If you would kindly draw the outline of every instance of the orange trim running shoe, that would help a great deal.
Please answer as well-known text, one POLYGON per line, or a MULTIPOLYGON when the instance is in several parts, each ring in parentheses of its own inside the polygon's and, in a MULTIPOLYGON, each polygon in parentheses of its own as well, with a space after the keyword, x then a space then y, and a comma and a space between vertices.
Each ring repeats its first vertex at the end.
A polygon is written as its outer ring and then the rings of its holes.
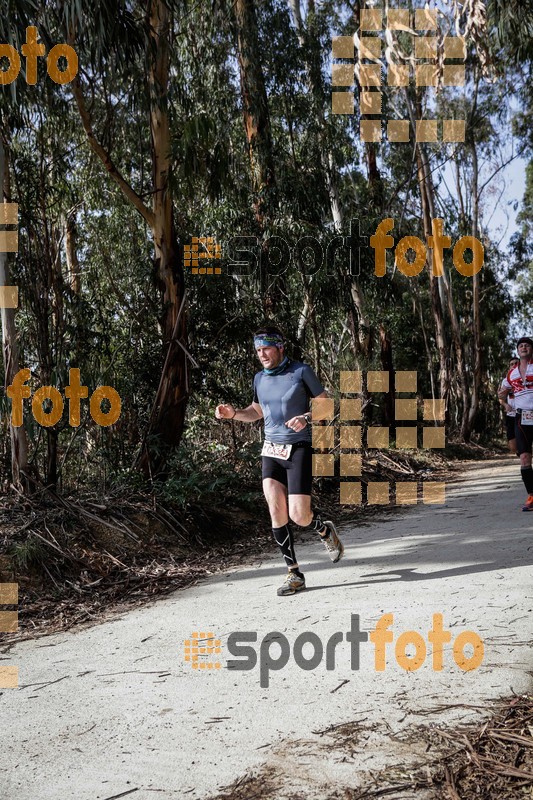
POLYGON ((344 546, 337 534, 336 528, 332 521, 326 521, 325 519, 324 524, 327 527, 329 534, 321 538, 332 561, 336 563, 341 559, 344 553, 344 546))
POLYGON ((533 511, 533 494, 530 494, 527 499, 525 504, 522 509, 522 511, 526 512, 527 511, 533 511))
POLYGON ((278 596, 285 596, 294 594, 299 591, 306 589, 305 578, 302 572, 299 577, 293 570, 289 570, 286 578, 282 586, 278 588, 277 593, 278 596))

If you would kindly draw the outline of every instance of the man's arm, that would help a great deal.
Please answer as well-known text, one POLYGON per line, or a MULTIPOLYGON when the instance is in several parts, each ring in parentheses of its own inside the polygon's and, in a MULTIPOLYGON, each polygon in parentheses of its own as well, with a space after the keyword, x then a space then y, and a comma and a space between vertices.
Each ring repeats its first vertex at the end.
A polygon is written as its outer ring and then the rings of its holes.
POLYGON ((506 385, 507 381, 504 381, 498 391, 498 398, 505 401, 508 395, 512 390, 512 387, 506 385))
MULTIPOLYGON (((303 365, 302 372, 303 380, 309 397, 314 401, 328 398, 328 394, 321 383, 313 369, 308 365, 303 365)), ((318 402, 314 403, 312 402, 311 406, 313 409, 312 420, 316 422, 320 421, 329 415, 330 408, 326 408, 331 405, 318 402)))
POLYGON ((233 419, 242 422, 254 422, 264 417, 259 403, 251 402, 253 403, 244 409, 236 409, 230 404, 224 404, 218 405, 215 411, 215 415, 217 419, 233 419))
MULTIPOLYGON (((304 429, 307 425, 311 423, 311 419, 314 421, 319 421, 329 414, 326 410, 320 411, 320 404, 318 404, 318 411, 315 406, 315 410, 311 415, 311 411, 304 414, 296 416, 286 422, 285 425, 295 431, 298 432, 304 429)), ((328 396, 326 391, 324 391, 312 399, 327 398, 328 396)))

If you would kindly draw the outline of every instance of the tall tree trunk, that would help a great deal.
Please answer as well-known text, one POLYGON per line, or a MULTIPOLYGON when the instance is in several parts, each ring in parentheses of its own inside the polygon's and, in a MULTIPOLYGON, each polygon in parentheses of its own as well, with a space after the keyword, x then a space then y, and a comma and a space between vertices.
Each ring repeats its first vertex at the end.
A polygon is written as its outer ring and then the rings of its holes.
MULTIPOLYGON (((435 327, 435 337, 439 358, 440 397, 445 400, 446 406, 449 393, 450 379, 448 354, 444 326, 443 310, 439 290, 439 278, 432 276, 431 265, 428 258, 426 266, 429 272, 431 303, 435 327)), ((431 207, 428 199, 427 176, 425 171, 420 148, 417 143, 417 170, 421 201, 424 232, 426 236, 431 235, 431 207)))
MULTIPOLYGON (((470 397, 468 387, 465 350, 462 340, 460 326, 452 290, 444 262, 442 268, 442 276, 437 279, 442 285, 450 320, 451 330, 456 362, 456 379, 458 383, 462 404, 463 418, 468 417, 468 410, 470 406, 470 397)), ((422 145, 419 145, 426 179, 426 186, 431 219, 436 219, 436 215, 434 199, 434 189, 426 153, 422 145)))
POLYGON ((253 0, 236 0, 234 8, 237 28, 238 55, 244 126, 248 143, 254 199, 255 215, 260 228, 264 228, 265 216, 269 210, 270 195, 275 184, 274 164, 268 103, 260 56, 259 38, 256 14, 253 0))
POLYGON ((358 280, 353 276, 351 276, 349 288, 351 300, 356 313, 356 327, 354 331, 356 337, 355 348, 357 355, 363 361, 362 368, 368 368, 372 353, 372 333, 369 321, 366 312, 364 296, 358 280))
POLYGON ((436 399, 435 384, 433 372, 433 366, 432 353, 429 345, 423 313, 422 305, 419 294, 418 289, 415 289, 416 295, 415 305, 418 310, 420 325, 424 341, 424 345, 428 364, 428 369, 430 377, 431 393, 432 399, 436 399))
POLYGON ((54 490, 57 488, 58 472, 58 465, 57 461, 58 453, 58 432, 53 426, 46 429, 47 452, 46 461, 46 485, 54 490))
MULTIPOLYGON (((29 464, 29 452, 27 435, 24 426, 14 427, 11 423, 11 415, 9 415, 9 424, 11 451, 11 468, 13 485, 24 494, 31 494, 35 488, 35 482, 31 479, 36 470, 29 464)), ((20 369, 17 336, 15 325, 15 309, 1 307, 0 311, 2 326, 2 344, 4 364, 5 387, 9 386, 20 369)), ((9 171, 4 143, 0 136, 0 202, 10 201, 9 182, 9 171)), ((9 272, 7 260, 7 253, 0 252, 0 285, 10 285, 9 272)))
POLYGON ((107 151, 95 136, 78 77, 72 83, 73 91, 84 128, 91 146, 125 196, 144 218, 152 233, 155 253, 155 274, 158 287, 161 291, 163 311, 160 320, 163 337, 164 359, 161 377, 154 401, 143 445, 137 464, 147 477, 152 477, 163 469, 170 450, 179 444, 183 430, 188 392, 188 378, 186 358, 186 323, 183 269, 173 221, 171 192, 169 183, 170 161, 170 135, 168 111, 169 53, 169 35, 170 19, 169 10, 164 0, 150 0, 148 15, 148 82, 150 93, 150 123, 153 182, 152 191, 152 209, 146 206, 142 198, 122 176, 107 151))
POLYGON ((380 358, 382 370, 388 373, 389 377, 389 388, 385 398, 385 419, 386 425, 390 426, 392 438, 395 438, 395 375, 393 361, 392 344, 390 334, 385 328, 383 324, 379 324, 380 350, 380 358))
MULTIPOLYGON (((150 62, 149 71, 151 144, 153 173, 153 212, 154 216, 153 233, 155 255, 156 279, 162 296, 163 312, 160 318, 164 345, 167 350, 166 369, 164 368, 154 405, 148 436, 157 436, 167 449, 179 444, 184 426, 188 389, 187 363, 184 348, 186 341, 186 316, 182 305, 185 290, 182 264, 173 221, 172 198, 169 185, 170 169, 170 130, 168 112, 169 54, 169 37, 170 19, 169 10, 165 0, 152 0, 150 7, 150 62)), ((165 461, 152 452, 148 444, 141 456, 140 465, 145 473, 161 467, 165 461)))
POLYGON ((288 0, 305 63, 308 86, 312 100, 313 115, 317 127, 322 170, 327 191, 329 197, 332 216, 335 230, 340 231, 342 227, 342 216, 340 199, 338 187, 338 177, 336 173, 333 154, 329 145, 327 133, 327 124, 324 106, 325 100, 325 94, 322 76, 320 57, 317 53, 317 46, 314 40, 315 14, 315 8, 313 0, 309 0, 308 6, 306 26, 303 22, 301 12, 300 0, 288 0))
MULTIPOLYGON (((49 264, 47 293, 51 300, 51 311, 50 320, 46 314, 43 320, 43 326, 51 325, 51 348, 41 349, 40 358, 40 377, 43 385, 51 385, 54 371, 59 376, 63 371, 62 366, 65 362, 63 349, 66 330, 66 324, 64 308, 64 290, 65 286, 62 269, 60 241, 62 237, 62 230, 55 220, 51 222, 48 218, 49 209, 44 200, 45 194, 43 191, 43 221, 46 230, 50 230, 45 257, 49 264)), ((59 427, 61 423, 46 429, 47 454, 46 459, 46 484, 53 489, 57 489, 57 466, 59 427)), ((49 142, 49 153, 53 153, 53 143, 49 142)))
POLYGON ((378 144, 371 142, 365 142, 365 151, 368 170, 368 182, 373 205, 378 209, 382 208, 383 202, 383 183, 377 163, 378 144))
POLYGON ((77 206, 67 214, 65 225, 65 253, 68 279, 71 289, 75 295, 79 297, 81 293, 81 279, 80 266, 77 251, 77 237, 76 214, 77 206))
MULTIPOLYGON (((470 408, 468 414, 463 414, 462 437, 467 443, 470 439, 476 415, 479 409, 481 384, 482 378, 480 302, 480 272, 472 276, 473 286, 472 313, 473 337, 473 375, 470 408)), ((472 212, 472 234, 473 238, 479 238, 479 211, 478 162, 476 144, 473 140, 471 145, 472 161, 472 193, 473 197, 472 212)))
MULTIPOLYGON (((365 157, 368 171, 368 183, 372 205, 377 209, 382 209, 384 201, 384 190, 382 178, 377 164, 378 144, 373 142, 364 142, 365 157)), ((357 0, 354 6, 354 12, 353 17, 355 30, 360 31, 360 26, 361 10, 373 7, 373 3, 360 2, 357 0)), ((357 81, 356 91, 362 89, 358 81, 357 81)))
MULTIPOLYGON (((80 332, 83 328, 83 324, 81 304, 82 281, 81 278, 81 267, 78 256, 76 212, 79 206, 75 206, 66 214, 65 227, 65 241, 66 279, 76 300, 73 310, 73 314, 76 326, 80 332)), ((78 334, 75 339, 74 347, 75 351, 74 360, 74 365, 79 368, 82 355, 82 337, 78 334)))
MULTIPOLYGON (((43 334, 37 343, 40 385, 51 385, 58 376, 64 375, 66 371, 65 340, 66 331, 65 302, 65 283, 61 256, 62 252, 61 244, 64 233, 64 222, 60 220, 49 200, 48 187, 56 184, 59 177, 57 161, 54 157, 58 143, 55 129, 42 125, 39 138, 40 146, 40 171, 39 202, 41 217, 41 231, 32 226, 28 231, 32 249, 43 266, 43 298, 35 298, 35 310, 39 327, 43 334)), ((58 442, 62 421, 46 429, 45 484, 56 491, 58 474, 58 442)))
MULTIPOLYGON (((433 297, 434 284, 437 282, 441 307, 445 304, 449 314, 452 338, 456 361, 455 379, 458 383, 463 409, 463 417, 467 416, 470 402, 465 354, 452 288, 449 281, 446 269, 443 262, 441 277, 431 277, 433 297)), ((434 187, 426 151, 422 143, 417 143, 416 147, 419 172, 419 180, 422 173, 426 209, 424 215, 424 230, 426 237, 432 234, 432 220, 437 218, 434 199, 434 187)), ((413 105, 406 90, 406 95, 413 128, 415 127, 413 105)), ((417 101, 417 119, 422 117, 421 103, 417 101)), ((450 370, 446 369, 446 376, 449 385, 451 378, 450 370)), ((441 398, 442 396, 443 381, 441 375, 441 398)), ((443 399, 447 400, 448 393, 443 399)))
MULTIPOLYGON (((426 268, 429 274, 431 304, 435 330, 435 338, 439 359, 439 370, 440 398, 444 400, 447 409, 450 389, 450 364, 444 326, 444 290, 441 280, 433 275, 428 253, 426 261, 426 268)), ((423 148, 420 143, 415 143, 415 150, 418 181, 421 201, 423 228, 426 237, 431 234, 432 226, 432 214, 434 210, 431 177, 424 154, 423 148)), ((415 130, 416 124, 415 120, 421 116, 421 111, 416 111, 408 89, 404 89, 404 95, 411 123, 412 129, 415 130)))
MULTIPOLYGON (((480 316, 480 272, 472 276, 473 287, 472 310, 472 344, 473 354, 471 400, 468 414, 464 410, 461 431, 462 438, 465 442, 470 440, 475 418, 479 408, 482 377, 481 321, 480 316)), ((472 157, 472 184, 471 188, 473 200, 472 205, 472 221, 471 225, 472 231, 471 235, 475 238, 479 238, 479 175, 478 158, 475 140, 471 140, 470 149, 472 157)), ((472 117, 474 117, 477 110, 477 106, 479 83, 479 74, 476 75, 473 97, 472 117)))
MULTIPOLYGON (((343 226, 343 217, 338 186, 338 176, 335 169, 333 154, 329 146, 327 132, 327 122, 324 109, 325 93, 322 77, 320 59, 316 57, 317 50, 313 37, 313 32, 315 17, 315 6, 313 0, 309 0, 308 5, 307 26, 303 23, 301 11, 300 0, 289 0, 289 6, 292 12, 293 19, 305 62, 308 86, 312 99, 312 106, 319 137, 322 171, 330 202, 331 214, 335 230, 341 231, 343 226)), ((362 360, 366 369, 371 355, 371 332, 365 306, 364 296, 357 277, 350 274, 348 267, 343 275, 347 284, 349 300, 351 306, 349 314, 353 348, 357 358, 362 360)))
MULTIPOLYGON (((272 215, 273 194, 275 190, 275 174, 269 110, 260 54, 259 34, 255 9, 253 0, 235 0, 234 6, 243 118, 249 153, 254 213, 260 236, 269 225, 272 215)), ((266 317, 274 316, 282 300, 284 292, 284 275, 269 275, 262 266, 260 279, 264 313, 266 317)), ((267 244, 262 245, 262 264, 268 264, 268 255, 267 244)))

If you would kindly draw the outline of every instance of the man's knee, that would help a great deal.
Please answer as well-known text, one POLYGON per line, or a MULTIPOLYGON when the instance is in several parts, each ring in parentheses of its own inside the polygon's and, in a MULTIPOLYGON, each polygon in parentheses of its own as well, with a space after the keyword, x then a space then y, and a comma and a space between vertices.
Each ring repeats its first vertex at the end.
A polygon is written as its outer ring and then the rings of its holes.
POLYGON ((290 513, 290 517, 293 522, 297 525, 301 527, 307 527, 312 520, 312 512, 307 511, 303 509, 292 509, 290 513))
POLYGON ((307 500, 300 498, 295 498, 291 503, 291 499, 289 496, 289 514, 292 521, 297 525, 304 528, 310 525, 313 519, 313 515, 310 498, 307 500))
POLYGON ((271 512, 279 512, 287 509, 287 505, 286 501, 284 497, 279 495, 265 495, 268 507, 271 512))
POLYGON ((532 457, 530 453, 521 453, 520 456, 521 466, 526 468, 531 466, 532 462, 532 457))

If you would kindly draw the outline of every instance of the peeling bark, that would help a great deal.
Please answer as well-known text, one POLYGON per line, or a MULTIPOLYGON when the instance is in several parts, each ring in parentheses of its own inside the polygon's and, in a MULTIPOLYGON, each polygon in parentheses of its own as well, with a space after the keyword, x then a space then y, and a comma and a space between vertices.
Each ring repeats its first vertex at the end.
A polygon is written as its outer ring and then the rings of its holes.
POLYGON ((238 57, 240 76, 241 94, 243 106, 243 119, 248 145, 251 169, 255 215, 260 228, 264 227, 265 217, 268 213, 269 195, 275 184, 275 179, 269 111, 263 73, 259 57, 260 49, 256 15, 253 0, 236 0, 234 8, 237 27, 238 57))
POLYGON ((168 111, 170 12, 165 0, 150 0, 148 15, 148 82, 150 94, 150 128, 153 183, 152 190, 153 201, 151 210, 120 173, 107 151, 96 138, 78 77, 72 84, 75 99, 89 143, 111 177, 145 220, 151 231, 154 244, 155 279, 162 297, 162 312, 160 321, 163 337, 164 364, 140 455, 137 464, 148 478, 162 472, 170 450, 179 444, 183 431, 188 393, 188 381, 186 357, 186 316, 184 306, 184 282, 182 262, 173 220, 172 199, 169 186, 170 162, 170 132, 168 111))
MULTIPOLYGON (((236 0, 234 7, 243 119, 249 153, 254 214, 260 235, 268 228, 272 214, 272 197, 275 187, 275 174, 270 119, 267 96, 260 55, 259 35, 256 14, 253 0, 236 0)), ((283 275, 268 275, 262 268, 260 277, 261 293, 265 318, 274 317, 283 299, 285 282, 283 275)), ((263 244, 262 263, 268 263, 267 245, 263 244)))

